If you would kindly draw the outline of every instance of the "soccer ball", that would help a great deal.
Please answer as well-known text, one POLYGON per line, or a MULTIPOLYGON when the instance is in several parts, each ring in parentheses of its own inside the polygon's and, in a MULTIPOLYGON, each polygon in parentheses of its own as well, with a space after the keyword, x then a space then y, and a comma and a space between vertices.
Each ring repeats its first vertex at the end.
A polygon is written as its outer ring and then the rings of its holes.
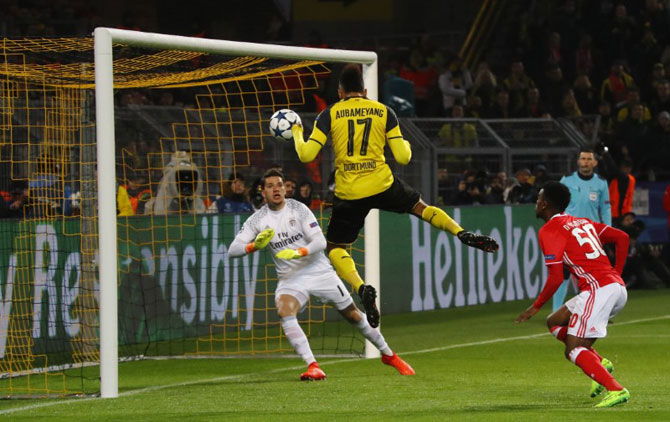
POLYGON ((291 130, 294 125, 302 125, 301 120, 297 113, 289 109, 282 109, 275 112, 270 119, 270 133, 277 139, 283 141, 289 141, 293 139, 292 131, 291 130))

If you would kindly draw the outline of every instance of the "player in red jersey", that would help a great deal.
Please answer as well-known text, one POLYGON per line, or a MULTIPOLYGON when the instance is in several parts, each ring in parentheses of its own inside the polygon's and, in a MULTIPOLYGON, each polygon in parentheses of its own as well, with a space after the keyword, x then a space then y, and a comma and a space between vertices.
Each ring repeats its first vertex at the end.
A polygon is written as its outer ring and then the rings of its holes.
POLYGON ((548 317, 547 324, 552 334, 565 344, 565 356, 593 379, 591 397, 595 397, 606 389, 610 392, 595 407, 608 407, 629 401, 630 395, 628 391, 611 376, 612 366, 610 361, 601 357, 592 347, 596 339, 606 337, 608 320, 620 312, 627 302, 627 294, 625 285, 620 275, 623 269, 629 242, 628 235, 622 231, 586 218, 579 218, 563 213, 570 201, 570 193, 567 187, 557 182, 550 182, 540 191, 536 206, 536 216, 546 222, 539 232, 539 240, 548 270, 548 276, 545 286, 534 303, 518 316, 516 323, 524 322, 537 313, 544 303, 551 298, 563 280, 563 265, 570 269, 578 281, 580 293, 548 317), (603 248, 602 243, 616 243, 616 268, 612 267, 603 248))

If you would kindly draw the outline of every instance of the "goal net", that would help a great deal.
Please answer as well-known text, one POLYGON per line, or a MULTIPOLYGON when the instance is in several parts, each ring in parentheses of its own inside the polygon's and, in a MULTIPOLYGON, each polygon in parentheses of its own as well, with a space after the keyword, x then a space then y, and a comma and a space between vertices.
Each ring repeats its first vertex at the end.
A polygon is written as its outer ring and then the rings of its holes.
MULTIPOLYGON (((98 28, 95 38, 80 38, 3 40, 0 73, 0 187, 4 202, 0 223, 0 392, 4 397, 40 397, 99 394, 113 398, 117 393, 116 362, 157 357, 215 357, 293 353, 284 337, 273 304, 277 280, 271 258, 265 251, 236 259, 227 256, 227 248, 249 213, 221 207, 216 198, 245 199, 258 207, 260 199, 255 182, 267 168, 279 166, 294 181, 310 180, 316 200, 311 204, 324 229, 328 219, 328 178, 331 167, 327 148, 320 164, 308 166, 298 162, 292 144, 272 139, 267 128, 269 117, 276 109, 291 108, 299 112, 307 131, 311 130, 317 108, 314 101, 323 98, 338 62, 371 60, 357 52, 327 51, 208 40, 98 28), (237 191, 241 179, 248 191, 237 191)), ((329 307, 312 300, 298 317, 316 354, 363 355, 366 342, 329 307)), ((356 262, 365 263, 363 239, 352 245, 356 262)))

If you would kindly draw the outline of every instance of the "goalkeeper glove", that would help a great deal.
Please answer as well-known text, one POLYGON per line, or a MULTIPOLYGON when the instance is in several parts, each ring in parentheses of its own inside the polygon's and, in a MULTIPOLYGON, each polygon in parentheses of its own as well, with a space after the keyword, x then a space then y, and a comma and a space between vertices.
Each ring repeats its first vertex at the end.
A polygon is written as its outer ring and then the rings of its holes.
POLYGON ((499 246, 497 242, 494 238, 488 236, 482 235, 478 235, 468 231, 464 230, 458 233, 457 236, 461 242, 468 246, 476 248, 482 250, 486 252, 494 252, 498 250, 499 246))
POLYGON ((274 256, 279 259, 284 259, 286 260, 302 258, 302 257, 307 256, 308 252, 306 248, 300 248, 295 250, 293 249, 286 249, 281 251, 274 256))
POLYGON ((251 253, 257 250, 264 249, 269 243, 274 236, 274 230, 271 228, 269 228, 264 230, 256 236, 254 242, 247 244, 245 249, 247 253, 251 253))

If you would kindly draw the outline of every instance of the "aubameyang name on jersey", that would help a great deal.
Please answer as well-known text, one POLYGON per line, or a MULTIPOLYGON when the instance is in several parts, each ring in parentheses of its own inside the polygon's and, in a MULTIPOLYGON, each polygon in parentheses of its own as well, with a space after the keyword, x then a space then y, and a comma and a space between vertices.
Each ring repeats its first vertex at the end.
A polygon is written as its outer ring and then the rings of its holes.
POLYGON ((347 163, 343 164, 343 170, 346 171, 372 170, 376 168, 376 162, 374 161, 364 161, 366 162, 354 163, 347 163))
POLYGON ((374 115, 380 117, 384 117, 384 109, 380 108, 368 107, 363 108, 350 108, 338 110, 337 109, 335 119, 346 117, 361 117, 370 116, 374 115))
MULTIPOLYGON (((300 233, 297 234, 289 237, 280 236, 281 239, 280 241, 276 242, 272 242, 272 248, 275 249, 285 247, 289 245, 294 243, 303 238, 303 235, 300 233)), ((283 234, 286 236, 286 233, 283 234)))
POLYGON ((587 223, 587 220, 583 219, 579 219, 571 222, 569 222, 563 225, 563 228, 568 231, 575 227, 578 227, 582 225, 587 223))

